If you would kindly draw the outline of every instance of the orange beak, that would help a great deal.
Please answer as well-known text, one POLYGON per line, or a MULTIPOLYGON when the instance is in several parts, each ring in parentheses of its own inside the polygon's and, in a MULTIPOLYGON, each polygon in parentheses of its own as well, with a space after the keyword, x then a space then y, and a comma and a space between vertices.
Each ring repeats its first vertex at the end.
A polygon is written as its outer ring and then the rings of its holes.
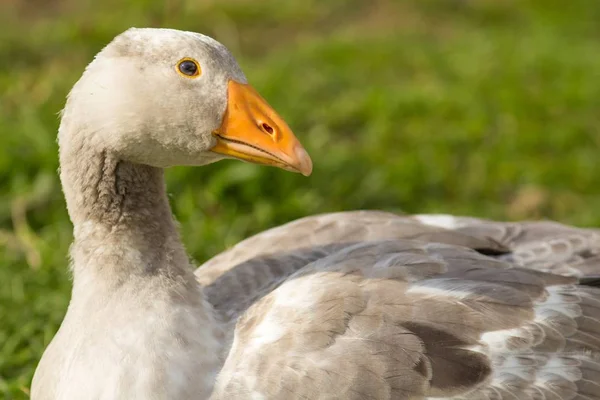
POLYGON ((301 173, 306 176, 310 175, 312 171, 312 162, 308 154, 292 132, 286 123, 258 93, 253 87, 230 80, 228 84, 228 101, 226 111, 221 126, 212 133, 217 139, 217 144, 210 151, 256 164, 276 166, 288 170, 301 173))

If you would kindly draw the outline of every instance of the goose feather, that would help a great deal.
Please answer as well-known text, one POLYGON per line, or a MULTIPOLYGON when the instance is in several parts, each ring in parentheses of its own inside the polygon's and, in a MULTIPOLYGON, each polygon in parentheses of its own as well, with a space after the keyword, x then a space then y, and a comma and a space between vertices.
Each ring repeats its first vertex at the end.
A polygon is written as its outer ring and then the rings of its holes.
POLYGON ((207 262, 196 273, 216 311, 233 333, 227 359, 219 378, 213 398, 368 399, 437 398, 476 399, 600 398, 598 351, 600 347, 600 289, 577 284, 580 278, 599 272, 600 233, 596 230, 575 228, 552 222, 503 223, 472 218, 432 215, 402 216, 374 211, 357 211, 307 217, 253 236, 207 262))

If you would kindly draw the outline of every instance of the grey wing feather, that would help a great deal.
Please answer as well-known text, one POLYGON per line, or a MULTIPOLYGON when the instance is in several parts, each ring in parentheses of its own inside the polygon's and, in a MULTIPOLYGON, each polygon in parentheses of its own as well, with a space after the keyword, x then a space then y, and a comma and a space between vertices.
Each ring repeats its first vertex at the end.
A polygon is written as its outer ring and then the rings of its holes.
POLYGON ((213 398, 317 399, 406 399, 447 398, 468 400, 541 399, 600 400, 600 289, 578 285, 579 281, 593 282, 600 272, 600 239, 598 230, 574 228, 550 222, 502 223, 471 218, 444 216, 398 216, 388 213, 360 211, 308 217, 252 237, 206 263, 196 274, 214 307, 235 334, 213 398))
POLYGON ((387 239, 413 239, 458 245, 487 251, 496 254, 503 254, 508 250, 493 239, 455 232, 450 232, 446 229, 421 223, 411 218, 378 211, 352 211, 306 217, 252 236, 226 251, 209 260, 196 270, 196 277, 204 287, 210 301, 225 322, 235 320, 248 306, 278 285, 291 274, 311 262, 354 243, 387 239))
POLYGON ((379 211, 351 211, 306 217, 260 233, 251 237, 204 263, 197 271, 198 278, 202 284, 207 285, 213 282, 225 272, 246 261, 259 256, 277 255, 303 249, 307 250, 333 244, 347 244, 356 242, 389 239, 416 239, 461 245, 473 248, 485 248, 501 252, 507 250, 493 239, 482 235, 477 236, 455 232, 450 233, 445 228, 426 225, 412 218, 379 211))
MULTIPOLYGON (((550 221, 522 222, 498 222, 466 217, 456 217, 444 216, 445 222, 452 221, 450 225, 453 232, 459 232, 478 237, 486 237, 506 247, 511 251, 502 258, 518 265, 564 275, 583 276, 600 275, 598 264, 600 260, 600 229, 585 229, 573 227, 550 221)), ((435 216, 417 216, 416 220, 435 222, 435 216)))
POLYGON ((389 239, 408 239, 449 244, 476 249, 483 253, 499 257, 516 265, 557 273, 582 277, 600 275, 600 233, 596 230, 574 228, 556 223, 544 222, 502 223, 473 218, 431 215, 425 216, 399 216, 391 213, 376 211, 352 211, 306 217, 252 236, 208 261, 196 270, 197 279, 204 286, 209 299, 225 321, 232 321, 251 304, 278 285, 291 274, 309 263, 353 243, 389 239))
POLYGON ((398 240, 364 243, 350 246, 308 264, 250 307, 239 320, 231 350, 219 378, 213 398, 318 399, 422 399, 426 398, 491 399, 569 399, 584 395, 591 399, 600 399, 600 388, 592 379, 597 375, 600 329, 600 290, 576 285, 576 279, 519 268, 468 249, 438 244, 398 240))

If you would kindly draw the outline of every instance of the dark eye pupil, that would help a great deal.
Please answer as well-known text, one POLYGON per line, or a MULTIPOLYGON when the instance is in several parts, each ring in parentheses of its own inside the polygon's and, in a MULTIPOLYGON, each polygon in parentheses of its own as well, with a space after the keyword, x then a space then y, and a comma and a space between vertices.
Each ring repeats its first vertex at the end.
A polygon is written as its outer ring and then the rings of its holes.
POLYGON ((179 69, 182 73, 186 75, 191 76, 195 75, 197 72, 197 65, 192 61, 184 61, 179 64, 179 69))

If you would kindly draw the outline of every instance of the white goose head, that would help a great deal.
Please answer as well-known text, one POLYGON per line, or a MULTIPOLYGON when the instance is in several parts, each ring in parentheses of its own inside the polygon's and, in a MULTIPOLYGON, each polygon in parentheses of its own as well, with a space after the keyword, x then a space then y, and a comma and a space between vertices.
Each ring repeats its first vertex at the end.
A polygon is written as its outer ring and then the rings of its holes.
POLYGON ((276 166, 309 175, 312 169, 311 160, 286 123, 260 95, 250 86, 233 56, 221 43, 201 34, 168 29, 132 28, 118 36, 100 52, 71 91, 64 113, 59 138, 61 148, 73 139, 71 134, 88 135, 84 140, 101 151, 107 150, 126 161, 158 167, 178 165, 203 165, 229 156, 254 163, 276 166))
POLYGON ((59 129, 60 173, 69 213, 74 226, 74 241, 71 248, 73 289, 70 305, 60 329, 44 353, 33 380, 32 400, 96 398, 100 399, 161 398, 193 399, 209 397, 221 360, 220 328, 204 298, 177 232, 165 191, 162 168, 177 165, 202 165, 229 157, 260 164, 276 166, 309 175, 313 169, 310 158, 285 122, 247 82, 234 58, 222 44, 201 34, 165 29, 130 29, 117 37, 99 53, 70 92, 59 129))

